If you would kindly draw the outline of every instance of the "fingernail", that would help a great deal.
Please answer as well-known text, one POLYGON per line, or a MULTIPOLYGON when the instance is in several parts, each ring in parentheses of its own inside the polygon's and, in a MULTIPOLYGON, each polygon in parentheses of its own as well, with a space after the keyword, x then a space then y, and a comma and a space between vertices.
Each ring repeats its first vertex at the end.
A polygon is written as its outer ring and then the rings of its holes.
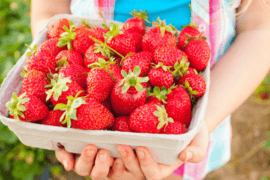
POLYGON ((89 156, 93 156, 94 152, 94 150, 90 149, 87 150, 87 155, 89 156))
POLYGON ((107 157, 107 153, 100 153, 100 155, 99 156, 101 161, 105 161, 107 157))
POLYGON ((186 162, 192 158, 192 154, 189 150, 186 154, 185 162, 186 162))
POLYGON ((143 150, 137 150, 137 155, 140 159, 144 158, 144 157, 145 154, 143 150))
POLYGON ((119 151, 122 157, 126 157, 127 154, 124 148, 123 147, 119 147, 119 151))
POLYGON ((63 165, 66 170, 68 165, 68 164, 66 160, 63 160, 63 165))

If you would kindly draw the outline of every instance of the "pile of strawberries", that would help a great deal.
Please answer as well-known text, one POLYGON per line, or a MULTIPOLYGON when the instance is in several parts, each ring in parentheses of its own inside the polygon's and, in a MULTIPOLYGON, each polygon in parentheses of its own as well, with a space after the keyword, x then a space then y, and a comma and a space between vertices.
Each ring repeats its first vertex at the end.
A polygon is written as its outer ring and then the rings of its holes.
POLYGON ((176 28, 158 19, 146 33, 144 21, 148 21, 146 11, 138 11, 134 10, 131 14, 135 16, 129 19, 122 25, 111 23, 109 28, 105 23, 103 28, 99 27, 93 27, 83 20, 81 26, 75 27, 72 22, 65 18, 61 18, 52 22, 47 30, 48 39, 38 47, 36 46, 27 54, 28 58, 23 74, 22 88, 19 95, 13 94, 12 98, 7 104, 11 117, 17 120, 42 124, 87 130, 110 130, 130 132, 174 134, 181 134, 186 132, 191 120, 191 111, 195 101, 204 94, 206 87, 205 80, 199 75, 207 66, 210 56, 210 48, 196 25, 188 24, 179 34, 176 28))

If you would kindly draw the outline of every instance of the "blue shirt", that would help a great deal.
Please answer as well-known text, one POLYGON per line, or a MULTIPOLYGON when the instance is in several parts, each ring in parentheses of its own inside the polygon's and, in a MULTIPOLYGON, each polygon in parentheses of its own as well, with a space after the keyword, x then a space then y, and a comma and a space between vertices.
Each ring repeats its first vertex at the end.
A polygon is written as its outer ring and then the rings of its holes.
MULTIPOLYGON (((182 30, 181 26, 190 23, 191 10, 188 4, 191 4, 191 0, 165 0, 167 1, 161 0, 134 0, 130 1, 124 0, 116 0, 115 5, 114 16, 114 20, 122 22, 126 22, 125 21, 133 16, 128 13, 132 12, 134 9, 141 10, 146 10, 149 18, 149 20, 152 24, 153 19, 155 22, 159 16, 161 20, 166 20, 166 23, 169 24, 171 23, 174 26, 179 30, 182 30)), ((150 26, 151 24, 146 23, 146 25, 150 26)))

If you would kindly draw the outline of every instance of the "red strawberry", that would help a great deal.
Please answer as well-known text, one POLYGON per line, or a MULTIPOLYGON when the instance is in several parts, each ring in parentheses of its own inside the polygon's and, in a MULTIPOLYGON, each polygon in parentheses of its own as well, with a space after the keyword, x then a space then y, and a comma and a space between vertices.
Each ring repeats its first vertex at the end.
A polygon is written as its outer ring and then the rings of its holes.
POLYGON ((110 113, 112 111, 111 102, 110 103, 110 98, 109 97, 104 101, 100 103, 109 110, 110 110, 110 113))
POLYGON ((47 29, 47 36, 49 39, 52 38, 60 38, 60 35, 64 32, 66 31, 62 28, 65 26, 67 26, 67 28, 71 27, 69 25, 69 20, 65 18, 59 18, 61 19, 57 19, 52 22, 47 29))
POLYGON ((106 57, 110 56, 110 52, 109 51, 104 49, 104 46, 100 45, 96 43, 96 44, 90 46, 85 53, 84 58, 84 66, 90 70, 91 68, 88 66, 96 62, 98 62, 98 59, 101 58, 106 59, 104 60, 108 61, 108 58, 106 57))
POLYGON ((195 37, 199 35, 200 35, 201 32, 197 29, 199 28, 195 26, 184 26, 184 27, 181 31, 178 36, 178 47, 183 50, 186 43, 187 43, 187 39, 190 37, 195 37))
POLYGON ((109 95, 114 84, 114 81, 109 73, 104 70, 100 68, 95 68, 90 71, 87 78, 87 93, 88 97, 93 98, 100 102, 104 101, 109 95))
POLYGON ((65 127, 66 125, 61 123, 60 120, 61 117, 64 112, 65 111, 57 110, 51 110, 53 111, 49 111, 48 116, 39 123, 46 125, 55 126, 65 127))
POLYGON ((108 69, 108 70, 113 77, 114 77, 115 81, 115 82, 119 81, 123 79, 123 77, 121 73, 121 68, 119 66, 112 64, 111 63, 108 69))
POLYGON ((130 129, 128 121, 129 121, 129 117, 127 116, 121 116, 117 118, 116 118, 114 123, 113 130, 117 131, 128 132, 132 132, 132 130, 130 129))
POLYGON ((206 88, 206 84, 204 79, 201 76, 197 74, 191 74, 193 73, 183 76, 179 81, 179 85, 180 85, 184 86, 193 97, 198 98, 202 96, 205 92, 206 88))
POLYGON ((79 97, 85 96, 85 94, 84 90, 79 84, 75 82, 70 80, 70 78, 65 78, 64 76, 55 74, 52 76, 54 76, 51 80, 51 84, 45 87, 51 87, 51 89, 47 91, 46 92, 47 96, 47 100, 50 99, 54 106, 60 103, 66 104, 68 101, 67 97, 70 96, 75 96, 78 92, 82 92, 79 95, 79 97))
POLYGON ((165 66, 161 63, 159 63, 159 64, 150 70, 148 75, 149 79, 150 82, 152 86, 156 86, 160 88, 162 88, 164 86, 165 88, 169 88, 173 84, 174 80, 172 73, 169 70, 170 67, 165 66))
POLYGON ((144 21, 150 22, 148 21, 147 12, 145 11, 139 10, 141 11, 134 10, 134 11, 129 14, 135 16, 131 18, 127 20, 126 20, 123 26, 123 30, 128 32, 135 33, 133 32, 138 33, 142 35, 144 35, 145 31, 145 25, 144 21))
POLYGON ((168 124, 168 122, 172 122, 174 121, 170 118, 169 118, 164 107, 165 106, 159 106, 153 103, 149 103, 151 104, 145 104, 141 106, 136 109, 131 113, 129 121, 129 125, 132 130, 136 132, 145 133, 160 133, 164 125, 168 124))
POLYGON ((128 115, 134 110, 145 103, 147 95, 147 93, 145 89, 147 85, 145 83, 150 79, 147 77, 141 78, 137 76, 140 74, 140 69, 137 65, 134 69, 134 72, 129 71, 129 75, 123 69, 122 74, 124 78, 124 79, 118 82, 114 85, 110 95, 112 107, 115 113, 119 114, 120 115, 128 115))
POLYGON ((81 55, 77 52, 73 50, 64 50, 59 53, 58 54, 55 59, 55 60, 60 67, 66 60, 69 64, 77 64, 83 66, 84 66, 84 61, 81 55))
POLYGON ((123 63, 122 64, 122 69, 128 72, 133 70, 135 66, 139 66, 141 68, 141 72, 139 76, 141 77, 147 75, 150 69, 150 63, 149 58, 143 51, 141 52, 135 53, 131 55, 124 59, 123 63))
POLYGON ((129 53, 132 52, 136 52, 136 42, 133 36, 129 33, 124 33, 119 29, 122 28, 118 25, 112 23, 110 29, 110 31, 105 34, 105 38, 108 46, 115 50, 115 51, 119 53, 123 56, 125 56, 129 53))
POLYGON ((190 125, 191 117, 191 103, 190 98, 188 92, 183 88, 178 86, 174 88, 173 88, 170 93, 167 97, 165 107, 169 117, 173 118, 174 121, 178 121, 182 123, 188 127, 189 123, 190 125))
POLYGON ((14 118, 17 122, 19 120, 27 122, 34 121, 38 121, 45 118, 48 114, 49 111, 46 105, 38 98, 34 96, 30 95, 26 95, 26 93, 21 94, 19 97, 14 93, 12 94, 12 98, 10 101, 6 103, 6 108, 7 106, 11 116, 14 116, 14 118))
POLYGON ((187 55, 182 51, 176 48, 168 47, 157 47, 154 53, 154 62, 155 64, 162 63, 166 66, 169 66, 174 67, 175 63, 180 63, 183 58, 185 57, 186 62, 188 62, 187 55))
POLYGON ((77 94, 75 97, 70 97, 68 102, 67 105, 63 104, 57 104, 55 108, 56 109, 64 110, 65 112, 65 116, 60 120, 64 122, 62 123, 67 123, 67 127, 70 128, 70 127, 78 129, 89 130, 100 130, 105 129, 110 126, 114 123, 114 117, 112 113, 106 108, 97 101, 96 100, 88 99, 86 103, 81 97, 77 98, 77 94))
POLYGON ((164 128, 164 132, 162 133, 167 134, 183 134, 187 132, 187 128, 181 123, 177 121, 176 121, 172 123, 168 123, 168 125, 164 128))
POLYGON ((58 53, 66 49, 65 47, 58 47, 57 45, 59 42, 59 38, 51 38, 53 39, 49 39, 44 42, 39 46, 37 51, 44 49, 48 49, 53 55, 55 58, 58 54, 58 53))
POLYGON ((41 101, 45 103, 46 101, 46 94, 45 92, 49 89, 45 87, 51 83, 44 73, 41 72, 36 70, 31 70, 29 71, 28 71, 23 80, 22 85, 22 93, 26 92, 28 95, 32 95, 38 97, 41 101))
POLYGON ((49 73, 54 73, 55 71, 56 66, 55 57, 52 53, 48 48, 43 48, 36 51, 37 49, 35 45, 33 49, 29 47, 32 52, 33 53, 27 53, 27 56, 29 56, 29 58, 26 62, 26 67, 28 71, 33 70, 37 70, 42 72, 46 74, 49 73))
POLYGON ((143 36, 141 34, 137 33, 133 32, 135 33, 124 32, 126 35, 128 33, 129 34, 133 37, 131 38, 134 39, 136 48, 136 52, 138 52, 142 50, 142 42, 143 36))
POLYGON ((153 28, 149 29, 143 37, 142 43, 142 47, 144 51, 147 51, 154 52, 157 47, 167 45, 165 46, 176 47, 177 45, 176 37, 170 32, 177 29, 171 25, 167 26, 166 23, 158 18, 156 23, 155 21, 153 24, 153 28))
POLYGON ((195 39, 190 41, 189 41, 187 45, 184 50, 187 55, 189 58, 190 66, 198 71, 201 71, 205 69, 210 59, 211 52, 209 44, 204 40, 202 39, 195 39))
POLYGON ((87 77, 87 73, 88 73, 87 69, 77 64, 69 64, 71 65, 67 65, 60 69, 61 70, 57 73, 65 77, 69 77, 71 81, 77 82, 83 89, 86 89, 87 87, 86 81, 87 77))

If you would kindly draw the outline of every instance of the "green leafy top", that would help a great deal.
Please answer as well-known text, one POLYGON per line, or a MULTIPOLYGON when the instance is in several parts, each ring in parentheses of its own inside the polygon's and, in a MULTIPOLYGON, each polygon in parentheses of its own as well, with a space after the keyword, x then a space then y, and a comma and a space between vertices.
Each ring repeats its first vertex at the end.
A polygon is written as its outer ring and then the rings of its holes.
POLYGON ((152 94, 149 90, 148 92, 148 96, 152 96, 157 98, 157 99, 162 101, 164 103, 168 103, 165 101, 167 98, 167 91, 166 87, 163 86, 161 89, 159 87, 155 86, 153 90, 153 92, 152 94))
POLYGON ((151 22, 148 20, 147 11, 141 11, 143 10, 138 11, 135 9, 134 8, 133 12, 130 13, 130 15, 134 15, 133 16, 143 20, 149 23, 151 22))
POLYGON ((31 52, 27 52, 26 56, 27 55, 29 57, 37 51, 37 45, 34 45, 32 49, 29 45, 25 44, 25 46, 29 49, 30 49, 31 52))
POLYGON ((153 113, 157 118, 158 116, 159 123, 157 127, 157 129, 161 129, 165 124, 165 129, 170 121, 172 123, 174 122, 172 118, 169 118, 165 108, 162 104, 162 106, 156 105, 157 109, 158 110, 153 113))
POLYGON ((170 70, 171 66, 166 66, 161 62, 160 61, 157 65, 153 64, 154 65, 153 68, 156 69, 160 67, 165 71, 169 71, 170 73, 170 70))
POLYGON ((82 104, 86 104, 86 103, 83 98, 84 97, 78 97, 81 92, 82 94, 82 91, 81 91, 77 93, 75 97, 71 96, 71 95, 67 97, 68 101, 67 104, 59 103, 54 107, 54 110, 60 110, 65 111, 60 118, 60 122, 63 124, 67 123, 67 127, 70 128, 71 126, 71 119, 73 120, 77 120, 77 108, 81 106, 82 104))
POLYGON ((88 28, 91 29, 93 27, 88 21, 87 23, 85 19, 82 19, 81 21, 82 25, 83 25, 88 28))
POLYGON ((69 65, 69 61, 68 63, 66 56, 64 54, 61 59, 56 62, 57 67, 56 70, 57 71, 58 71, 63 67, 66 65, 69 65))
POLYGON ((105 35, 104 33, 104 37, 106 41, 106 42, 110 42, 111 41, 113 37, 117 36, 119 34, 123 34, 123 31, 121 30, 123 25, 122 24, 116 25, 118 24, 111 23, 110 25, 110 29, 105 35))
POLYGON ((188 74, 188 71, 187 71, 189 67, 190 63, 188 62, 187 61, 187 56, 185 56, 181 59, 180 63, 178 62, 175 63, 174 67, 174 71, 172 73, 174 77, 174 78, 179 79, 179 77, 183 77, 184 75, 188 74))
POLYGON ((25 117, 23 113, 22 112, 26 111, 26 109, 24 105, 22 105, 30 100, 30 98, 24 98, 26 94, 26 93, 21 94, 18 98, 14 92, 12 95, 12 99, 8 102, 6 103, 6 107, 7 107, 10 113, 10 115, 14 116, 15 120, 17 121, 21 120, 19 118, 20 115, 23 119, 25 117))
POLYGON ((178 85, 181 87, 185 88, 189 94, 190 96, 191 101, 193 102, 197 99, 192 95, 196 95, 199 93, 197 91, 193 91, 193 90, 188 81, 186 79, 185 81, 185 85, 184 86, 182 85, 178 85))
POLYGON ((172 25, 171 24, 167 25, 165 20, 161 21, 159 17, 157 18, 157 22, 153 21, 152 23, 152 27, 159 27, 161 32, 162 36, 163 37, 165 33, 165 31, 172 32, 170 31, 175 31, 178 29, 172 25))
POLYGON ((141 83, 150 81, 148 77, 138 77, 141 71, 141 68, 139 66, 135 66, 133 72, 130 70, 128 74, 127 73, 125 70, 121 70, 121 73, 124 78, 120 83, 120 86, 124 86, 122 88, 122 93, 124 93, 128 91, 128 90, 131 86, 135 87, 137 91, 143 91, 144 89, 141 83))
POLYGON ((56 74, 55 75, 54 73, 53 78, 51 78, 51 84, 46 86, 46 88, 52 88, 48 90, 47 89, 46 94, 47 94, 46 101, 49 100, 52 95, 53 95, 53 98, 57 101, 60 96, 61 95, 63 91, 67 91, 68 89, 67 83, 71 83, 71 82, 70 78, 65 78, 64 76, 56 74))
POLYGON ((72 21, 70 20, 69 19, 70 28, 69 30, 67 26, 64 26, 63 29, 67 32, 65 32, 60 35, 61 39, 60 37, 58 44, 56 45, 59 47, 63 47, 67 45, 68 50, 72 50, 72 48, 71 41, 75 39, 76 37, 76 33, 74 32, 75 26, 74 26, 72 21))
POLYGON ((106 58, 110 58, 111 56, 111 52, 109 48, 105 44, 95 43, 94 46, 95 44, 94 49, 94 53, 100 53, 106 58))
POLYGON ((196 36, 192 36, 188 34, 185 34, 187 37, 185 41, 185 45, 182 47, 185 48, 187 46, 190 41, 195 40, 201 40, 205 41, 208 39, 206 37, 202 36, 203 32, 202 32, 196 36))
POLYGON ((28 73, 27 66, 24 66, 23 69, 22 73, 19 75, 24 78, 27 73, 28 73))

